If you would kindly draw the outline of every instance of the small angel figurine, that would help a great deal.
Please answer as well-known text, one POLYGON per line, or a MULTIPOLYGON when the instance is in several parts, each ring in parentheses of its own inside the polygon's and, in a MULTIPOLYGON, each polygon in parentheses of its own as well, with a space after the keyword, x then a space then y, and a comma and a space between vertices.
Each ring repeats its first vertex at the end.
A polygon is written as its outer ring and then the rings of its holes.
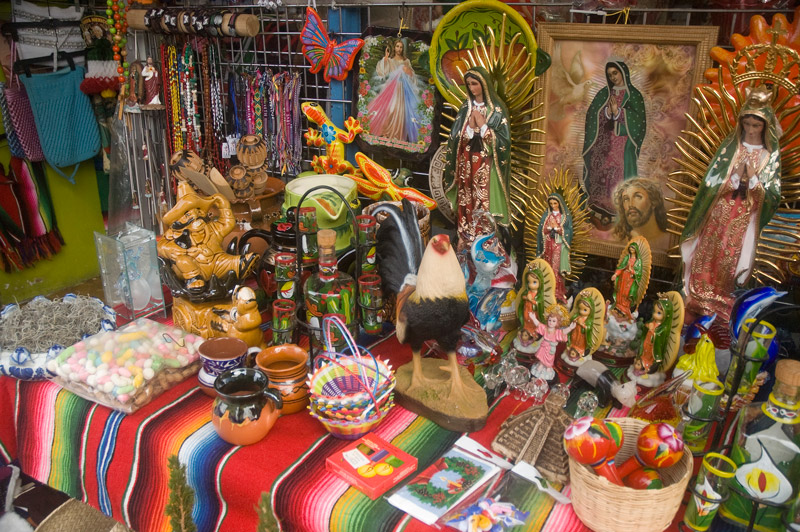
POLYGON ((578 366, 591 359, 592 355, 605 339, 605 304, 602 294, 595 288, 590 287, 582 290, 576 297, 570 318, 575 327, 569 335, 567 348, 561 356, 564 361, 573 366, 578 366))
POLYGON ((566 342, 568 334, 577 326, 576 322, 569 323, 569 313, 563 305, 553 304, 546 311, 546 324, 539 322, 535 312, 530 312, 530 319, 536 324, 536 331, 543 337, 535 355, 538 361, 531 369, 532 376, 550 381, 554 379, 556 374, 553 368, 558 344, 566 342))
POLYGON ((534 342, 540 336, 536 329, 536 325, 530 316, 533 312, 539 321, 545 321, 545 310, 555 303, 555 275, 549 264, 544 260, 540 258, 529 262, 523 273, 522 283, 517 300, 517 313, 520 323, 520 329, 513 346, 519 351, 528 354, 534 353, 537 347, 534 342))
POLYGON ((667 372, 677 359, 680 342, 680 333, 684 318, 684 305, 682 296, 678 292, 672 291, 660 295, 653 308, 653 314, 651 320, 644 325, 645 329, 644 337, 633 365, 628 370, 628 375, 630 379, 643 386, 651 387, 660 385, 664 382, 667 372))
POLYGON ((630 240, 618 263, 616 270, 612 277, 614 284, 614 302, 612 310, 619 317, 629 320, 634 320, 633 313, 641 302, 649 283, 651 267, 651 253, 649 243, 644 237, 639 236, 630 240))

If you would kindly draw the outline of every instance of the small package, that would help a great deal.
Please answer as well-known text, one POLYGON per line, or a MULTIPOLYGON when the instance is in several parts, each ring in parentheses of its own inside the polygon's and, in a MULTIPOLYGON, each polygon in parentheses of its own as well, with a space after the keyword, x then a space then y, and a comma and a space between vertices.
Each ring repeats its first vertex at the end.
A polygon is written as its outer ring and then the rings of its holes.
POLYGON ((201 337, 144 318, 140 318, 115 331, 103 332, 85 339, 64 350, 55 359, 48 361, 48 370, 57 375, 55 381, 65 388, 84 398, 128 414, 134 412, 171 387, 198 372, 201 365, 198 348, 203 341, 201 337))
POLYGON ((344 449, 328 457, 326 461, 326 469, 339 476, 374 500, 380 496, 416 470, 417 466, 417 459, 394 446, 374 434, 368 434, 355 441, 344 449))

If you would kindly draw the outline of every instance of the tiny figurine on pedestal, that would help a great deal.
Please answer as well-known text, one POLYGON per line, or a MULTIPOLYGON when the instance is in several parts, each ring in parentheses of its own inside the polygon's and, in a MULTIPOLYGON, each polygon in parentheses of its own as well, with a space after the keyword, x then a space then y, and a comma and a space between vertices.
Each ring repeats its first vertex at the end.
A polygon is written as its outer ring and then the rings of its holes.
POLYGON ((566 342, 569 334, 576 326, 576 322, 569 323, 569 314, 565 307, 555 303, 546 310, 546 324, 540 322, 534 312, 530 312, 530 318, 536 326, 536 331, 543 337, 535 355, 538 361, 531 369, 531 376, 551 381, 556 377, 554 366, 558 345, 566 342))
POLYGON ((513 343, 519 353, 530 354, 535 353, 539 345, 538 340, 540 336, 536 329, 536 325, 530 316, 534 313, 539 321, 545 321, 545 310, 556 302, 555 295, 555 274, 547 262, 539 258, 528 263, 523 273, 522 283, 517 300, 517 314, 520 324, 520 329, 513 343))
POLYGON ((613 362, 618 363, 621 359, 626 362, 636 354, 630 352, 629 345, 636 339, 638 331, 635 320, 638 315, 637 308, 641 302, 649 284, 651 265, 651 253, 649 244, 644 237, 639 236, 631 239, 622 254, 612 278, 614 282, 614 291, 613 302, 607 314, 607 321, 606 325, 607 333, 603 354, 614 358, 613 362))
POLYGON ((590 287, 582 290, 578 295, 575 300, 570 318, 575 327, 569 334, 567 348, 561 356, 561 360, 570 366, 576 367, 591 359, 592 355, 605 339, 605 302, 601 293, 595 288, 590 287))
POLYGON ((142 68, 141 75, 144 81, 144 87, 145 97, 142 106, 145 109, 158 109, 163 108, 160 98, 161 86, 159 74, 154 65, 153 57, 148 57, 145 66, 142 68))
POLYGON ((645 326, 645 334, 634 363, 628 370, 628 377, 640 385, 650 387, 662 384, 666 377, 666 373, 676 361, 680 344, 680 332, 683 325, 684 313, 683 297, 677 292, 673 291, 663 294, 659 294, 659 298, 654 305, 652 318, 645 326))
POLYGON ((556 298, 562 302, 566 302, 566 292, 564 276, 571 272, 570 263, 570 246, 572 239, 572 219, 565 207, 564 199, 556 192, 547 197, 548 211, 540 222, 539 227, 540 238, 538 254, 550 264, 556 276, 556 298))

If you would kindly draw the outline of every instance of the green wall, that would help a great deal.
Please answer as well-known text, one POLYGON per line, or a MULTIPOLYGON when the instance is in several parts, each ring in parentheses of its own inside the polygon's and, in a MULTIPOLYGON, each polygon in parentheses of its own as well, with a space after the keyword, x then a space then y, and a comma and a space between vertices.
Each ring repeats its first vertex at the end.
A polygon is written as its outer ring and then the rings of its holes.
MULTIPOLYGON (((57 225, 65 242, 60 251, 50 259, 36 262, 32 267, 9 274, 0 270, 0 303, 5 304, 28 299, 36 295, 50 293, 76 284, 99 275, 99 267, 94 242, 94 231, 104 232, 104 224, 101 212, 94 161, 89 160, 82 163, 75 177, 76 185, 71 184, 52 170, 49 165, 45 165, 48 184, 53 201, 57 225)), ((0 148, 0 161, 7 169, 11 153, 4 142, 0 148)))

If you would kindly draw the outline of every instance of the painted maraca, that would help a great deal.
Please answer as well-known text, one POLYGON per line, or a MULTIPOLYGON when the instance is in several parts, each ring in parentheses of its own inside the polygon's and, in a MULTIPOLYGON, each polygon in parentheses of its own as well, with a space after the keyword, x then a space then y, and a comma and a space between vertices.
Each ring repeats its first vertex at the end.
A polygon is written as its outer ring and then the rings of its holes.
POLYGON ((642 429, 637 440, 637 448, 635 454, 616 469, 621 479, 626 477, 640 467, 644 466, 657 469, 672 466, 682 458, 684 451, 684 443, 681 436, 672 425, 665 423, 654 423, 646 426, 642 429))
POLYGON ((622 445, 622 431, 611 430, 602 420, 587 416, 576 419, 568 426, 564 434, 564 444, 566 452, 577 462, 591 466, 597 473, 613 483, 622 486, 623 484, 615 468, 606 461, 613 457, 622 445), (615 439, 615 435, 620 439, 615 439))

